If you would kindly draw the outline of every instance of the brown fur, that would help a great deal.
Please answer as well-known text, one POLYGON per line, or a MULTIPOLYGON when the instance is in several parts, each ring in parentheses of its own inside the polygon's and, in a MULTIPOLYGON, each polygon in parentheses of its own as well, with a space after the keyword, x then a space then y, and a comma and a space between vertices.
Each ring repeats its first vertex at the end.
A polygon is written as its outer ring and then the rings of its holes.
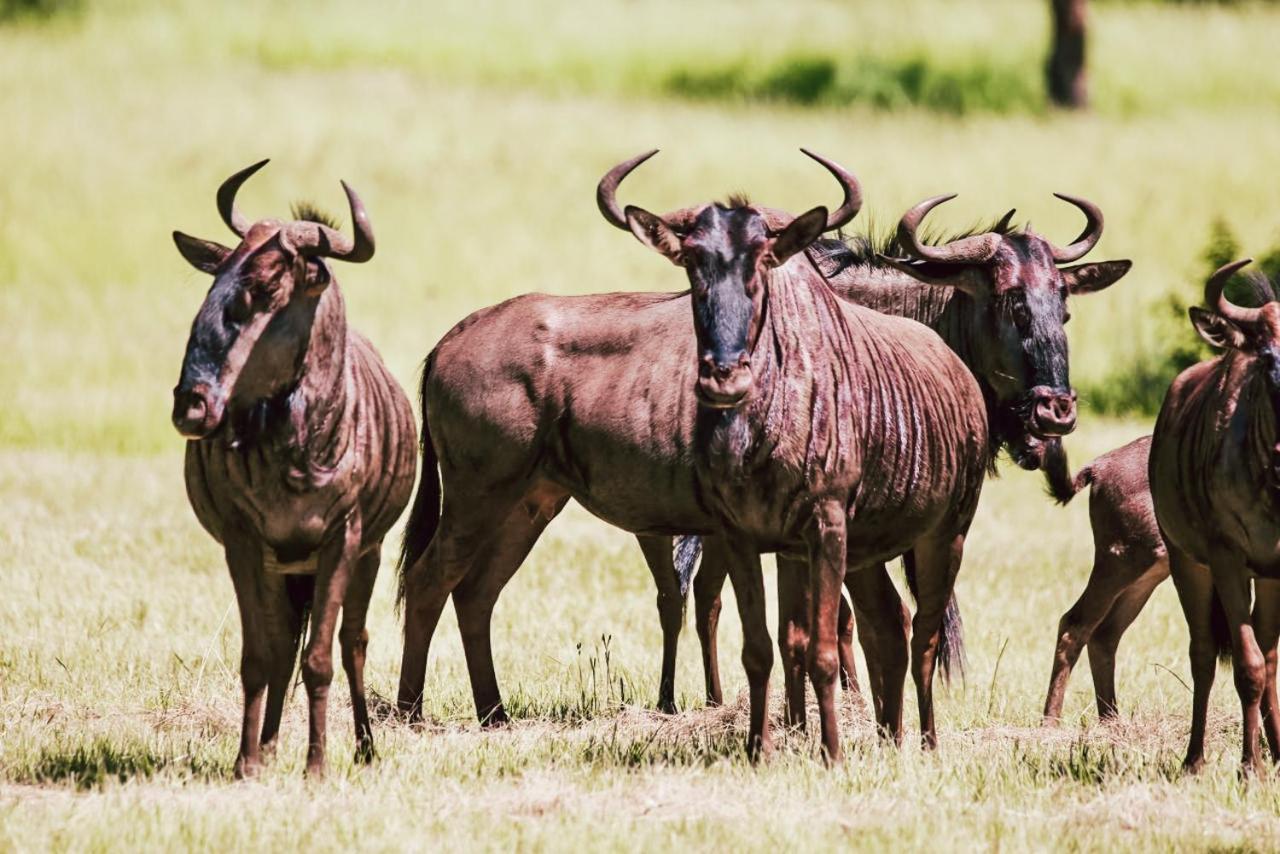
POLYGON ((307 773, 324 770, 327 696, 333 674, 332 647, 336 631, 352 693, 358 760, 369 761, 374 755, 363 678, 367 634, 365 617, 376 576, 382 539, 408 502, 415 471, 415 431, 411 405, 369 342, 347 326, 342 294, 323 258, 293 251, 288 230, 305 234, 306 224, 263 221, 248 227, 235 250, 175 234, 184 256, 215 275, 215 282, 196 320, 175 399, 174 423, 188 438, 185 472, 188 495, 199 522, 225 549, 243 625, 242 678, 246 703, 236 775, 253 775, 275 743, 306 613, 310 611, 310 629, 301 664, 311 710, 307 773))
MULTIPOLYGON (((803 254, 764 277, 764 310, 750 358, 760 385, 745 408, 726 413, 700 408, 693 392, 698 369, 688 295, 620 294, 567 298, 527 295, 477 313, 450 332, 431 355, 423 395, 445 497, 441 517, 423 553, 405 555, 406 648, 400 688, 401 707, 419 714, 427 648, 446 597, 454 594, 479 716, 488 723, 505 720, 489 647, 489 620, 496 597, 545 526, 571 496, 612 524, 643 535, 734 532, 730 540, 748 635, 746 661, 753 686, 753 744, 766 747, 761 689, 773 656, 758 616, 758 552, 776 550, 807 559, 832 530, 842 529, 839 568, 873 565, 920 543, 926 588, 917 620, 917 681, 927 737, 932 738, 931 679, 937 629, 960 558, 954 542, 971 520, 986 463, 986 420, 973 377, 936 336, 923 326, 847 304, 836 297, 803 254)), ((824 714, 824 742, 833 756, 839 750, 824 714)), ((900 738, 900 699, 897 719, 882 722, 900 738)), ((899 624, 883 641, 904 640, 899 624)), ((824 649, 818 656, 825 680, 828 662, 824 649)), ((834 609, 821 618, 834 628, 834 609)))
POLYGON ((1149 469, 1156 518, 1169 546, 1171 570, 1191 633, 1190 657, 1194 687, 1192 729, 1185 766, 1193 771, 1202 766, 1207 706, 1214 673, 1211 615, 1215 597, 1220 600, 1230 632, 1235 679, 1243 710, 1243 765, 1249 771, 1261 764, 1258 742, 1264 721, 1273 756, 1280 759, 1280 715, 1275 698, 1276 643, 1280 630, 1280 498, 1277 488, 1277 405, 1280 401, 1280 377, 1276 368, 1280 345, 1280 302, 1270 302, 1255 311, 1242 310, 1221 299, 1221 284, 1240 264, 1221 269, 1206 286, 1206 302, 1214 313, 1192 310, 1197 330, 1213 343, 1230 348, 1224 355, 1188 368, 1172 384, 1154 428, 1149 469))

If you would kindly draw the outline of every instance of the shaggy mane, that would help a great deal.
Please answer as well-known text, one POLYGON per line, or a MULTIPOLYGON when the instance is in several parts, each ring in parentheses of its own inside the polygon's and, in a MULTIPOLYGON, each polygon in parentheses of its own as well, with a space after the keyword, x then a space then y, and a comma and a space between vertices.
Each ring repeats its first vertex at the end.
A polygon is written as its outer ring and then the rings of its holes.
MULTIPOLYGON (((835 275, 847 267, 858 265, 877 264, 877 254, 898 258, 907 256, 906 250, 898 239, 896 222, 888 227, 882 227, 872 219, 868 224, 865 232, 849 235, 841 233, 839 239, 825 238, 814 243, 810 248, 823 258, 837 263, 838 267, 831 275, 835 275)), ((938 245, 980 234, 992 233, 1004 236, 1024 230, 1025 225, 1017 225, 1003 217, 998 220, 976 223, 969 228, 957 231, 947 231, 934 226, 927 226, 919 235, 922 242, 927 245, 938 245)))
POLYGON ((335 229, 340 228, 337 218, 322 209, 310 201, 302 200, 293 203, 290 208, 292 220, 305 221, 320 224, 335 229))

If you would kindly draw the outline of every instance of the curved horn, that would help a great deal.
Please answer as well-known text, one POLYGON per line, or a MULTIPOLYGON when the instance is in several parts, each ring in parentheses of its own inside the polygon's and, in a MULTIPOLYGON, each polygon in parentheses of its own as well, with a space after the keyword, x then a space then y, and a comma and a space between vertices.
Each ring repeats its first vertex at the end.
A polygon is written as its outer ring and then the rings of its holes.
POLYGON ((839 208, 829 213, 826 226, 827 231, 839 228, 851 221, 858 213, 862 205, 862 197, 860 183, 854 175, 832 161, 807 149, 801 147, 801 152, 823 166, 839 183, 843 191, 843 201, 839 208))
POLYGON ((239 171, 225 180, 217 191, 216 198, 218 210, 223 220, 232 231, 240 237, 244 237, 251 224, 235 207, 235 197, 239 189, 244 182, 268 163, 270 159, 264 159, 239 171))
POLYGON ((1253 262, 1251 257, 1221 266, 1206 282, 1204 296, 1206 305, 1227 320, 1241 326, 1248 326, 1254 324, 1260 319, 1261 309, 1240 307, 1229 301, 1224 295, 1223 290, 1228 280, 1238 271, 1253 262))
POLYGON ((327 257, 354 263, 364 263, 374 256, 375 246, 373 231, 366 211, 358 195, 345 181, 340 181, 348 199, 355 236, 354 241, 340 232, 323 224, 309 222, 295 223, 291 226, 290 235, 300 255, 327 257))
POLYGON ((1094 203, 1082 198, 1054 192, 1054 196, 1075 206, 1083 212, 1087 219, 1085 228, 1077 238, 1069 246, 1062 248, 1050 244, 1055 263, 1069 263, 1079 260, 1095 246, 1102 234, 1104 220, 1100 210, 1094 203))
POLYGON ((932 197, 921 202, 903 214, 898 227, 898 237, 904 248, 917 259, 949 264, 974 264, 989 261, 998 249, 1001 238, 997 235, 989 233, 963 238, 941 246, 932 246, 922 243, 917 234, 920 223, 932 209, 956 197, 956 193, 932 197))
POLYGON ((642 163, 658 153, 658 149, 653 149, 618 164, 608 171, 598 183, 596 196, 598 208, 606 220, 616 227, 625 231, 630 231, 625 215, 615 196, 617 187, 626 176, 642 163))

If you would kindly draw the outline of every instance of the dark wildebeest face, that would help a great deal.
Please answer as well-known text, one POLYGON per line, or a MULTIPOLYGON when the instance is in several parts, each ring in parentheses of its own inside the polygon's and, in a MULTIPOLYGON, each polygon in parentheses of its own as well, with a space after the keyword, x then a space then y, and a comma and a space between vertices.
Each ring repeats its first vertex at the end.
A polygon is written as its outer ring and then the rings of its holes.
POLYGON ((901 218, 898 240, 911 259, 886 261, 925 283, 960 288, 970 297, 972 306, 969 362, 994 404, 993 430, 1020 465, 1031 470, 1041 465, 1044 441, 1073 432, 1076 422, 1076 394, 1070 384, 1067 340, 1064 326, 1069 317, 1068 296, 1099 292, 1121 278, 1131 267, 1129 260, 1062 266, 1086 255, 1102 235, 1102 212, 1083 199, 1059 195, 1085 212, 1088 222, 1083 233, 1069 246, 1061 249, 1030 230, 1015 233, 1007 228, 1013 212, 1006 215, 993 232, 966 237, 941 246, 926 245, 917 236, 917 228, 930 209, 955 196, 934 197, 916 206, 901 218))
MULTIPOLYGON (((1210 310, 1194 307, 1189 309, 1190 318, 1198 334, 1211 346, 1237 351, 1253 358, 1252 373, 1254 379, 1264 385, 1275 423, 1280 431, 1280 307, 1274 287, 1262 277, 1257 277, 1251 282, 1256 295, 1265 303, 1258 308, 1243 308, 1228 300, 1223 292, 1226 284, 1239 270, 1251 263, 1253 259, 1245 259, 1220 267, 1208 281, 1205 288, 1205 302, 1210 310)), ((1271 453, 1271 475, 1274 483, 1280 486, 1280 434, 1271 453)))
POLYGON ((632 205, 620 210, 614 197, 617 185, 631 170, 653 155, 655 150, 618 165, 601 180, 597 197, 603 215, 613 224, 630 230, 640 241, 685 269, 690 283, 698 357, 698 375, 695 391, 700 403, 711 408, 734 408, 746 401, 753 383, 750 355, 758 334, 766 300, 765 274, 808 246, 824 232, 850 222, 861 205, 859 185, 853 176, 834 163, 809 152, 803 152, 826 167, 840 183, 845 194, 841 207, 829 215, 825 207, 814 208, 777 230, 771 230, 760 211, 742 201, 731 201, 728 206, 711 204, 660 217, 632 205))
POLYGON ((180 253, 195 267, 214 276, 214 282, 194 320, 174 397, 172 420, 176 429, 189 440, 207 437, 221 426, 229 406, 240 400, 246 405, 284 393, 297 383, 304 365, 315 309, 331 278, 324 256, 359 262, 373 256, 373 236, 361 201, 344 183, 357 233, 354 242, 324 223, 303 220, 288 222, 265 220, 251 224, 235 210, 234 197, 240 185, 268 161, 263 161, 230 177, 218 191, 218 206, 225 222, 242 240, 235 249, 175 232, 173 236, 180 253))

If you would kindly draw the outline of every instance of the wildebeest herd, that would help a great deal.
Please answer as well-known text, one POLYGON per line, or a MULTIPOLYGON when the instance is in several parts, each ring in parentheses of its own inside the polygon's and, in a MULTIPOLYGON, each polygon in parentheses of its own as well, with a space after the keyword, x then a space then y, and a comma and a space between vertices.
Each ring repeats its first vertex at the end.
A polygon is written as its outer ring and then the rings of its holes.
POLYGON ((364 625, 384 537, 410 501, 418 446, 423 467, 399 560, 399 594, 405 621, 398 708, 409 719, 421 718, 429 646, 447 599, 454 603, 478 718, 487 727, 507 721, 492 657, 491 620, 498 597, 544 530, 571 498, 600 518, 636 535, 654 579, 664 642, 658 707, 674 712, 674 656, 690 588, 710 705, 722 702, 715 638, 723 583, 731 579, 744 630, 743 663, 750 686, 749 755, 769 752, 768 682, 774 659, 765 610, 760 553, 777 554, 778 634, 788 724, 804 728, 806 685, 816 691, 824 758, 840 760, 835 683, 859 691, 852 649, 855 622, 866 662, 872 713, 883 736, 901 742, 903 690, 910 661, 925 747, 937 745, 932 696, 933 671, 961 663, 960 620, 952 591, 983 483, 1002 448, 1024 469, 1043 471, 1053 496, 1064 504, 1088 484, 1096 557, 1087 589, 1062 619, 1044 720, 1057 722, 1070 669, 1088 646, 1100 716, 1115 716, 1114 660, 1117 643, 1157 585, 1172 573, 1189 628, 1194 700, 1187 769, 1201 767, 1208 697, 1218 654, 1230 654, 1244 713, 1244 766, 1257 766, 1260 724, 1280 757, 1280 715, 1275 686, 1280 613, 1280 435, 1280 296, 1254 277, 1261 308, 1243 308, 1223 296, 1224 285, 1247 261, 1224 266, 1205 285, 1205 308, 1191 309, 1192 324, 1223 356, 1190 367, 1172 384, 1152 436, 1108 453, 1072 477, 1060 439, 1077 425, 1065 334, 1069 296, 1101 291, 1129 272, 1129 260, 1077 264, 1102 236, 1103 213, 1085 199, 1060 195, 1087 218, 1082 234, 1065 247, 1012 223, 1012 210, 988 228, 938 239, 922 237, 922 221, 947 195, 907 210, 890 240, 823 238, 853 221, 863 202, 858 180, 840 165, 806 150, 838 183, 843 201, 795 216, 736 197, 660 215, 617 201, 619 184, 654 151, 618 164, 598 182, 597 203, 604 218, 684 270, 687 290, 566 297, 526 294, 478 311, 456 324, 425 358, 420 394, 422 434, 417 438, 410 403, 367 340, 350 328, 329 259, 366 262, 374 255, 373 231, 359 196, 348 186, 353 238, 310 207, 295 208, 292 220, 248 220, 235 206, 236 191, 265 161, 231 176, 217 191, 217 210, 240 241, 234 248, 174 232, 181 255, 215 280, 193 323, 171 419, 187 442, 186 489, 200 522, 224 547, 242 618, 244 713, 236 775, 252 775, 275 743, 298 648, 311 712, 307 772, 322 773, 335 632, 352 694, 358 761, 375 755, 362 673, 368 636, 364 625), (916 608, 912 618, 885 569, 899 555, 916 608))

